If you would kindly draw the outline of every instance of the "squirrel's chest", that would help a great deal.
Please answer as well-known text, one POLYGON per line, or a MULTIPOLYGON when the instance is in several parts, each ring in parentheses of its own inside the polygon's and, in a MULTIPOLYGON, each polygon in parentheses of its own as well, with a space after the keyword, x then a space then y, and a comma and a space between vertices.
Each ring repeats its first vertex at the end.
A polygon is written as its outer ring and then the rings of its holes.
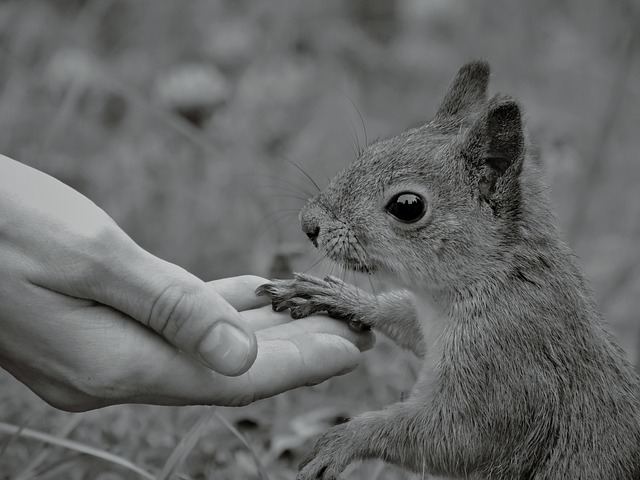
POLYGON ((430 299, 425 296, 419 295, 414 293, 414 301, 416 308, 416 316, 418 324, 424 339, 426 350, 425 361, 425 365, 432 368, 442 357, 442 350, 444 342, 444 338, 446 322, 445 316, 441 309, 430 299))

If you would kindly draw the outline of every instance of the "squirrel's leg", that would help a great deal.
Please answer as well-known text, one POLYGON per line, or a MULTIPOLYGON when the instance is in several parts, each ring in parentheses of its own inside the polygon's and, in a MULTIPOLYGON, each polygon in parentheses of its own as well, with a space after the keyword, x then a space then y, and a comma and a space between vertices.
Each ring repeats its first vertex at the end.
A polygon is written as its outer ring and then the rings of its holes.
POLYGON ((323 279, 304 274, 295 274, 294 280, 275 280, 271 283, 260 286, 255 292, 259 295, 270 295, 274 309, 280 311, 290 308, 292 318, 302 318, 325 310, 331 317, 347 321, 352 326, 364 325, 378 330, 389 337, 399 346, 410 350, 420 357, 425 355, 425 346, 422 333, 418 323, 412 294, 408 291, 402 290, 375 295, 366 292, 333 276, 329 276, 323 279))
MULTIPOLYGON (((373 307, 375 314, 368 318, 374 318, 375 322, 371 326, 387 336, 402 348, 409 349, 421 358, 426 354, 426 346, 422 331, 419 325, 416 313, 413 294, 407 290, 397 290, 373 296, 373 307)), ((363 319, 363 323, 367 323, 367 319, 363 319)))
POLYGON ((336 480, 347 465, 353 461, 377 458, 396 465, 422 473, 430 473, 432 469, 426 456, 428 452, 427 440, 417 428, 424 423, 424 411, 415 404, 405 402, 394 404, 381 411, 367 412, 329 430, 318 440, 313 449, 303 460, 300 465, 300 472, 296 480, 336 480))

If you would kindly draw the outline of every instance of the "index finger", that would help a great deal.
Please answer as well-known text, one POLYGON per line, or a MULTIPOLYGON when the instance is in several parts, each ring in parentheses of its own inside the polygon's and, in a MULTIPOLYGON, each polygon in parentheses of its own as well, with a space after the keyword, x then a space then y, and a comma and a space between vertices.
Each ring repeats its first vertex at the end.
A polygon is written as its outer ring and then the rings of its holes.
POLYGON ((261 285, 269 282, 267 279, 253 275, 244 275, 240 276, 220 279, 208 282, 207 284, 213 287, 215 291, 237 310, 242 311, 261 307, 271 303, 271 298, 264 296, 257 296, 255 293, 256 288, 261 285))

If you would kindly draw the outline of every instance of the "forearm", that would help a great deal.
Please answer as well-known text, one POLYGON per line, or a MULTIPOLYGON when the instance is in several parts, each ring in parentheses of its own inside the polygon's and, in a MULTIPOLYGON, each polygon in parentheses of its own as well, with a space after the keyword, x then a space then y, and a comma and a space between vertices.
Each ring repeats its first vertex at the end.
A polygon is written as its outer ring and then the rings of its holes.
POLYGON ((362 322, 370 325, 390 338, 399 346, 410 350, 420 357, 425 355, 425 345, 422 333, 419 326, 412 294, 406 290, 398 290, 372 296, 370 303, 363 308, 363 315, 362 322))

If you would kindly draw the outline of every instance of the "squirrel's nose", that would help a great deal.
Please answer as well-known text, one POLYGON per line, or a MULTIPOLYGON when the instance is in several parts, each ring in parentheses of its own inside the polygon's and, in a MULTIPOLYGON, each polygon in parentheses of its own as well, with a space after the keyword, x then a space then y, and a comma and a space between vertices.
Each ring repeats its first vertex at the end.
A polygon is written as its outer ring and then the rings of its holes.
POLYGON ((309 227, 309 229, 305 229, 303 226, 303 230, 307 236, 316 248, 318 247, 318 241, 317 241, 320 231, 320 227, 318 226, 314 226, 316 227, 309 227))
POLYGON ((301 227, 303 231, 316 248, 318 247, 318 242, 317 240, 320 233, 320 227, 314 219, 307 219, 304 215, 300 215, 300 219, 301 227))

